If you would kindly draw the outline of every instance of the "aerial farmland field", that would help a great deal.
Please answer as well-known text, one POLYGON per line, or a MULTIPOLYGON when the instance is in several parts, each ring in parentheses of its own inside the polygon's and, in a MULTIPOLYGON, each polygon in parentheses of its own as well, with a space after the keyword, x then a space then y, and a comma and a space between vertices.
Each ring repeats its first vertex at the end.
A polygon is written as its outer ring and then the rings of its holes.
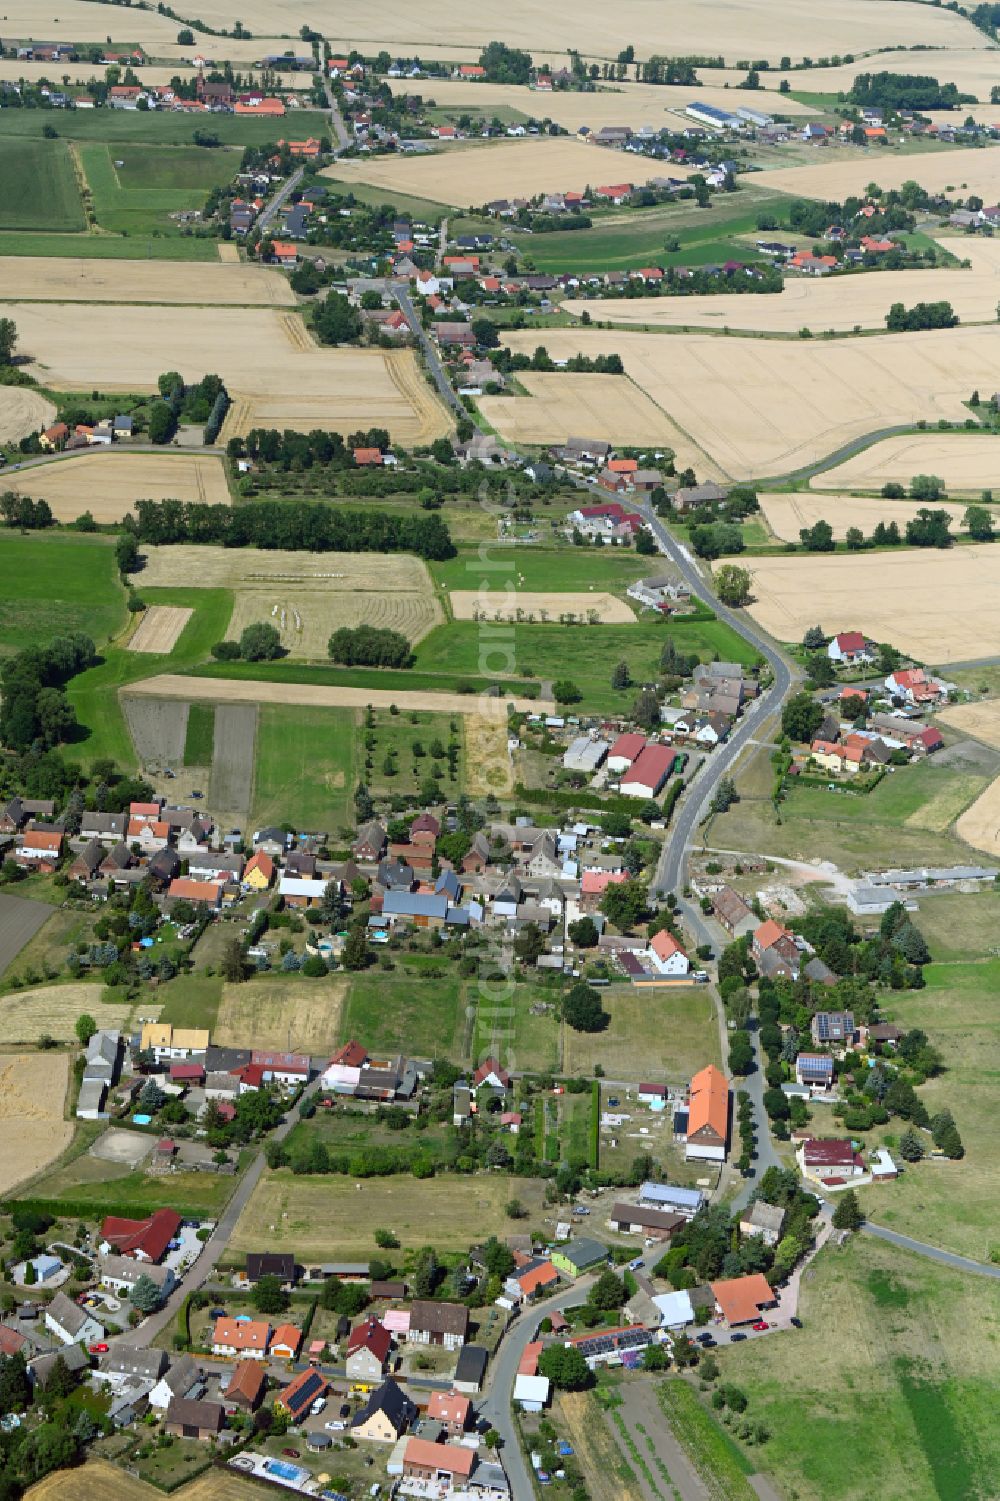
POLYGON ((0 155, 0 230, 17 229, 76 231, 85 228, 84 211, 67 145, 62 140, 6 140, 0 155))
MULTIPOLYGON (((484 396, 479 405, 488 422, 509 441, 539 445, 564 441, 572 432, 600 432, 611 441, 626 445, 659 444, 683 447, 683 437, 653 398, 621 375, 560 372, 553 373, 524 371, 517 375, 529 396, 484 396)), ((548 349, 554 329, 534 334, 530 346, 543 342, 548 349)), ((618 348, 616 335, 604 334, 603 352, 618 348)))
POLYGON ((980 195, 986 203, 994 203, 1000 195, 1000 150, 969 147, 946 151, 917 154, 887 153, 875 155, 865 152, 835 160, 826 160, 799 166, 769 168, 754 176, 758 186, 808 197, 841 202, 846 197, 864 193, 868 184, 875 180, 883 190, 899 188, 907 181, 917 181, 925 190, 963 197, 968 193, 980 195))
POLYGON ((153 390, 159 373, 174 368, 191 381, 210 371, 222 375, 234 401, 225 428, 225 438, 257 426, 290 427, 307 431, 317 427, 346 432, 376 423, 387 426, 396 440, 407 444, 428 441, 448 431, 450 424, 444 408, 425 381, 412 351, 319 347, 296 314, 275 309, 205 308, 197 314, 198 339, 192 340, 190 322, 169 308, 120 306, 110 318, 106 307, 47 303, 9 303, 4 310, 18 325, 20 351, 31 357, 36 377, 64 389, 153 390))
MULTIPOLYGON (((798 542, 800 529, 813 526, 818 520, 826 520, 832 527, 835 540, 843 541, 848 528, 855 527, 861 529, 867 537, 878 523, 895 521, 900 529, 921 509, 921 502, 908 500, 865 499, 843 494, 798 493, 761 493, 758 497, 766 521, 775 537, 782 541, 798 542)), ((945 510, 951 519, 952 532, 957 534, 967 505, 935 502, 934 510, 945 510)))
POLYGON ((0 546, 0 652, 14 651, 64 632, 84 631, 100 646, 125 623, 124 595, 119 582, 112 539, 74 535, 42 538, 37 534, 23 535, 7 531, 0 546))
POLYGON ((79 147, 81 164, 93 196, 94 213, 99 227, 107 232, 140 236, 154 232, 180 234, 180 226, 169 216, 175 212, 201 210, 210 190, 231 180, 239 160, 239 152, 207 151, 197 146, 153 146, 145 144, 116 142, 112 145, 94 142, 79 147))
POLYGON ((5 386, 0 388, 0 443, 16 442, 50 424, 55 419, 56 409, 52 402, 35 391, 25 387, 5 386))
POLYGON ((915 474, 933 474, 941 478, 948 492, 978 497, 982 490, 996 485, 1000 474, 1000 435, 984 432, 965 432, 950 434, 922 432, 888 437, 873 444, 843 462, 814 476, 809 483, 812 489, 878 490, 887 482, 909 484, 915 474))
POLYGON ((4 482, 8 488, 48 503, 56 520, 69 523, 88 510, 97 523, 114 523, 132 512, 136 499, 174 499, 211 504, 229 504, 230 495, 222 459, 210 454, 166 452, 162 454, 134 453, 123 447, 94 449, 61 460, 30 468, 4 482))
POLYGON ((296 300, 286 277, 277 269, 251 264, 225 264, 191 265, 120 259, 110 263, 92 259, 74 259, 69 255, 28 260, 19 256, 0 256, 0 301, 100 302, 264 306, 293 306, 296 300))
MULTIPOLYGON (((823 459, 848 442, 890 425, 943 418, 961 422, 969 415, 964 403, 973 389, 1000 390, 1000 345, 993 326, 962 328, 837 341, 729 339, 703 334, 664 334, 621 331, 613 341, 629 375, 727 474, 741 479, 780 474, 823 459)), ((608 351, 609 335, 601 329, 545 329, 544 343, 553 360, 608 351)), ((506 333, 504 344, 531 353, 539 341, 536 331, 506 333)))
POLYGON ((943 552, 931 548, 830 557, 811 555, 760 557, 750 560, 753 600, 749 608, 754 618, 779 641, 798 642, 809 627, 819 622, 827 632, 858 628, 877 641, 888 642, 922 662, 938 665, 1000 654, 1000 621, 992 607, 1000 582, 1000 549, 975 545, 943 552))

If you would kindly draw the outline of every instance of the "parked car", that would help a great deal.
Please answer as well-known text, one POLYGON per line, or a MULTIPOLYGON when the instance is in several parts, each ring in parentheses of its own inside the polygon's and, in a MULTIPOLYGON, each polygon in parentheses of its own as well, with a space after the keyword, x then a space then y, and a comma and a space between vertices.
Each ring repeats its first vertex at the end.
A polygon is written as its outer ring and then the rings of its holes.
POLYGON ((644 1264, 644 1260, 641 1256, 628 1263, 628 1271, 633 1272, 641 1268, 644 1264))
POLYGON ((767 1330, 769 1326, 767 1322, 763 1320, 757 1320, 752 1325, 753 1330, 758 1332, 767 1330))
POLYGON ((730 1342, 738 1342, 745 1341, 747 1337, 745 1333, 741 1332, 735 1332, 730 1337, 730 1342))
POLYGON ((310 1407, 310 1414, 316 1416, 323 1412, 326 1406, 326 1397, 319 1397, 313 1401, 310 1407))
POLYGON ((108 1343, 104 1342, 99 1342, 88 1345, 89 1352, 93 1354, 101 1354, 108 1353, 109 1349, 108 1343))

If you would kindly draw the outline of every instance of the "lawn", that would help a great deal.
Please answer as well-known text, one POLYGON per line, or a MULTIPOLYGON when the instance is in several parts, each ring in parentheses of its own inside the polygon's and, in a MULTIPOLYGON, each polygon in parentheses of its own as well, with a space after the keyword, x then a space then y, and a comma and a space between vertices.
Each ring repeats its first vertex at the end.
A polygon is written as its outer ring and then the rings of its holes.
POLYGON ((213 756, 215 706, 210 704, 192 703, 189 708, 186 729, 183 764, 187 766, 210 766, 213 756))
POLYGON ((488 566, 484 566, 478 547, 460 548, 454 558, 429 564, 434 580, 449 590, 479 589, 484 580, 488 588, 503 591, 508 579, 516 580, 519 588, 529 591, 578 591, 586 589, 623 593, 633 581, 651 572, 650 561, 632 552, 608 547, 598 549, 567 546, 561 549, 544 549, 498 545, 488 550, 488 566), (502 561, 506 567, 492 567, 502 561))
POLYGON ((437 225, 447 211, 442 204, 414 196, 396 193, 367 184, 324 179, 323 185, 332 193, 344 196, 351 194, 358 202, 370 204, 391 203, 398 214, 407 216, 419 223, 437 225))
POLYGON ((36 139, 6 141, 0 155, 0 230, 50 230, 79 231, 85 228, 83 208, 69 151, 65 143, 58 140, 36 139))
MULTIPOLYGON (((910 1166, 889 1190, 865 1191, 863 1208, 874 1220, 902 1233, 984 1261, 1000 1251, 1000 1157, 997 1146, 996 1123, 1000 1102, 1000 958, 989 958, 971 962, 935 963, 925 967, 926 989, 899 993, 886 1000, 885 1012, 902 1027, 922 1027, 944 1056, 945 1072, 921 1086, 920 1095, 932 1115, 945 1105, 952 1110, 966 1150, 965 1158, 954 1162, 923 1162, 910 1166)), ((982 928, 979 947, 984 948, 994 929, 982 928)))
POLYGON ((208 150, 195 146, 155 146, 142 143, 110 145, 96 142, 79 147, 86 178, 91 188, 97 223, 105 232, 141 236, 159 232, 179 235, 181 227, 168 217, 171 213, 201 209, 211 188, 229 181, 240 163, 237 152, 208 150))
POLYGON ((378 1226, 394 1231, 405 1253, 431 1243, 439 1253, 468 1250, 469 1244, 494 1234, 501 1237, 511 1232, 504 1206, 515 1195, 527 1208, 532 1225, 541 1225, 544 1184, 539 1180, 513 1179, 506 1175, 453 1176, 419 1180, 409 1177, 365 1180, 358 1186, 354 1180, 331 1175, 294 1177, 285 1169, 264 1172, 238 1222, 228 1246, 231 1252, 254 1250, 265 1244, 273 1251, 292 1250, 304 1263, 334 1260, 368 1260, 378 1254, 373 1233, 378 1226))
POLYGON ((127 1205, 135 1215, 144 1215, 166 1205, 174 1208, 184 1216, 217 1218, 234 1190, 234 1177, 211 1173, 178 1171, 170 1175, 169 1180, 150 1176, 140 1170, 112 1177, 102 1170, 114 1166, 90 1157, 84 1157, 31 1182, 31 1199, 69 1199, 83 1207, 96 1219, 109 1212, 108 1206, 114 1206, 114 1212, 127 1205), (89 1175, 90 1164, 103 1171, 93 1181, 89 1175))
MULTIPOLYGON (((558 623, 512 625, 495 644, 491 662, 497 663, 502 656, 523 677, 549 681, 568 676, 581 689, 585 709, 609 712, 620 711, 627 700, 609 685, 613 668, 623 659, 629 663, 634 682, 655 680, 668 627, 661 621, 628 625, 559 627, 558 623)), ((415 649, 416 668, 463 676, 481 670, 483 646, 481 625, 470 621, 449 623, 433 630, 415 649)), ((698 654, 704 660, 710 660, 717 651, 721 659, 751 663, 757 659, 753 649, 722 622, 678 619, 671 622, 669 630, 679 649, 698 654)))
POLYGON ((69 632, 83 632, 92 638, 99 649, 122 628, 125 619, 124 593, 119 582, 112 539, 76 534, 26 535, 5 529, 0 547, 0 652, 14 652, 69 632))
POLYGON ((698 1069, 710 1063, 721 1064, 719 1036, 712 999, 706 986, 646 991, 633 987, 615 986, 602 993, 603 1004, 611 1019, 607 1030, 596 1034, 577 1032, 569 1028, 565 1031, 563 1068, 565 1073, 592 1076, 595 1063, 600 1063, 609 1079, 632 1081, 648 1080, 685 1084, 698 1069))
POLYGON ((355 1038, 372 1052, 402 1052, 426 1058, 444 1057, 461 1064, 469 1058, 465 1038, 465 1010, 462 986, 445 959, 435 960, 429 974, 426 959, 422 971, 403 960, 392 973, 376 971, 353 975, 341 1025, 344 1040, 355 1038))
POLYGON ((157 991, 157 1001, 163 1001, 159 1019, 174 1026, 184 1028, 207 1028, 214 1031, 222 993, 222 977, 195 973, 179 975, 157 991))
POLYGON ((259 711, 255 770, 253 814, 256 826, 288 822, 299 828, 331 831, 353 822, 353 794, 357 781, 356 768, 357 712, 349 709, 312 709, 295 706, 262 706, 259 711))
POLYGON ((103 655, 103 662, 72 680, 67 690, 79 720, 89 732, 79 749, 86 760, 109 757, 124 769, 137 766, 137 756, 119 703, 119 690, 127 684, 157 673, 181 671, 208 658, 211 645, 225 637, 233 605, 232 593, 224 589, 143 589, 143 598, 147 605, 161 604, 188 607, 194 611, 170 653, 160 656, 110 647, 103 655))
POLYGON ((723 1379, 737 1383, 749 1395, 748 1418, 765 1422, 772 1435, 759 1459, 782 1493, 806 1501, 853 1501, 877 1494, 881 1501, 966 1501, 993 1494, 1000 1457, 1000 1434, 994 1420, 996 1386, 1000 1376, 1000 1285, 963 1275, 860 1236, 841 1249, 826 1248, 805 1277, 799 1309, 805 1328, 719 1350, 723 1379))

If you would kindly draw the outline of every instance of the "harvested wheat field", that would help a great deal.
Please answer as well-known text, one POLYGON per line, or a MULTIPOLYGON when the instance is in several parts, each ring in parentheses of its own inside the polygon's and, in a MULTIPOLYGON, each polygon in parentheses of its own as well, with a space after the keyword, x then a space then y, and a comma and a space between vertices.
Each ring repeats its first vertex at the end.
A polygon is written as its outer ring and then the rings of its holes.
POLYGON ((224 428, 224 439, 258 426, 351 431, 376 424, 388 427, 396 441, 409 445, 427 442, 452 430, 450 418, 425 381, 412 350, 382 351, 349 347, 322 348, 314 342, 299 315, 273 309, 205 308, 196 314, 197 338, 192 338, 192 322, 166 307, 117 307, 113 319, 102 306, 10 302, 4 309, 18 323, 19 347, 32 361, 36 376, 63 389, 155 390, 158 375, 165 369, 176 369, 189 381, 213 371, 222 376, 234 401, 224 428))
MULTIPOLYGON (((499 13, 487 8, 468 9, 440 0, 416 13, 402 0, 383 0, 377 7, 351 14, 348 32, 335 34, 328 0, 249 0, 210 0, 197 14, 214 29, 231 29, 235 18, 261 36, 274 29, 295 35, 300 22, 310 23, 332 42, 344 41, 368 54, 384 42, 392 53, 426 55, 422 37, 453 45, 482 47, 500 32, 507 45, 525 48, 539 61, 564 64, 567 47, 577 48, 585 57, 614 58, 625 36, 643 60, 653 54, 714 56, 722 52, 729 63, 748 58, 766 58, 775 66, 786 52, 794 59, 851 54, 898 46, 903 28, 907 42, 937 48, 971 48, 987 40, 963 18, 940 7, 906 5, 903 12, 889 0, 843 0, 819 10, 805 0, 717 0, 709 7, 692 0, 674 0, 668 11, 645 0, 626 0, 611 13, 597 3, 536 6, 531 0, 514 0, 499 13)), ((225 47, 225 38, 208 38, 219 49, 225 47)), ((431 94, 431 81, 422 80, 422 93, 431 94)))
MULTIPOLYGON (((475 715, 482 712, 478 695, 452 692, 360 688, 217 678, 198 678, 164 673, 129 685, 129 695, 167 700, 172 699, 207 702, 300 705, 319 708, 330 707, 363 708, 370 704, 378 709, 395 703, 400 710, 424 710, 445 714, 475 715)), ((551 700, 510 697, 496 701, 513 704, 517 711, 551 713, 555 708, 551 700)))
POLYGON ((73 1125, 62 1117, 69 1075, 69 1053, 0 1054, 0 1194, 6 1194, 17 1184, 33 1176, 52 1163, 68 1145, 73 1133, 73 1125))
POLYGON ((465 784, 468 795, 473 797, 506 796, 514 791, 514 771, 511 753, 508 747, 508 723, 503 702, 497 699, 501 712, 481 714, 467 717, 465 721, 465 784))
MULTIPOLYGON (((575 138, 527 138, 494 140, 484 145, 450 146, 426 155, 393 155, 339 161, 319 174, 347 183, 360 183, 445 204, 461 206, 478 205, 497 198, 530 197, 548 192, 582 191, 590 185, 628 180, 641 184, 662 173, 662 164, 636 157, 627 165, 597 154, 587 143, 575 138)), ((683 176, 694 170, 671 164, 671 171, 683 176)), ((433 87, 424 88, 428 96, 433 96, 433 87)))
POLYGON ((224 985, 217 1021, 212 1032, 213 1040, 220 1046, 243 1046, 247 1037, 254 1037, 256 1046, 318 1055, 332 1051, 340 1037, 340 1020, 349 981, 345 979, 306 981, 293 977, 289 979, 253 979, 244 983, 224 985))
POLYGON ((808 627, 819 622, 829 634, 849 626, 880 642, 888 642, 919 660, 934 665, 976 660, 1000 654, 1000 616, 995 609, 1000 583, 1000 550, 986 546, 965 546, 950 552, 917 549, 834 557, 802 556, 760 557, 749 560, 755 602, 749 606, 750 614, 780 641, 799 641, 808 627))
MULTIPOLYGON (((163 1491, 128 1473, 107 1461, 95 1459, 76 1469, 54 1471, 24 1494, 29 1501, 162 1501, 163 1491)), ((236 1471, 212 1468, 172 1493, 176 1501, 254 1501, 261 1496, 261 1487, 240 1477, 236 1471)))
POLYGON ((984 488, 994 488, 1000 494, 1000 436, 983 432, 945 434, 929 432, 888 437, 861 451, 842 463, 813 477, 809 486, 814 489, 880 490, 887 481, 908 485, 916 474, 934 474, 942 479, 948 492, 978 497, 984 488))
POLYGON ((886 313, 893 302, 950 301, 963 324, 995 323, 1000 292, 1000 241, 941 240, 942 247, 971 262, 970 268, 948 267, 860 274, 820 280, 810 277, 786 278, 782 293, 754 295, 740 294, 647 297, 642 299, 568 300, 561 306, 576 317, 588 309, 590 316, 615 323, 643 324, 648 326, 765 331, 795 335, 805 326, 817 333, 831 329, 850 333, 855 327, 884 330, 886 313))
POLYGON ((23 387, 3 386, 0 390, 0 443, 18 442, 22 438, 37 432, 54 421, 57 409, 50 401, 31 390, 23 387))
POLYGON ((128 649, 136 653, 165 654, 172 650, 193 612, 192 608, 154 605, 145 610, 135 631, 127 644, 128 649))
MULTIPOLYGON (((956 834, 974 848, 996 858, 1000 856, 1000 778, 997 778, 959 818, 955 826, 956 834)), ((940 720, 962 734, 980 740, 994 748, 1000 748, 1000 700, 993 699, 969 704, 949 706, 939 713, 940 720)))
MULTIPOLYGON (((883 68, 902 73, 931 75, 943 81, 954 82, 961 92, 973 94, 982 101, 987 101, 992 87, 996 84, 1000 62, 997 49, 984 37, 968 38, 965 45, 947 46, 946 51, 935 48, 907 54, 901 52, 882 59, 859 55, 860 49, 849 49, 855 54, 855 61, 837 66, 811 68, 808 73, 808 91, 818 93, 849 92, 857 74, 883 68)), ((803 87, 805 80, 801 71, 772 69, 760 74, 761 88, 779 91, 782 79, 787 79, 792 90, 803 87)), ((708 76, 721 83, 727 80, 734 86, 745 78, 745 74, 714 70, 708 76)), ((928 117, 955 123, 955 112, 926 111, 928 117)), ((977 108, 961 105, 961 120, 970 112, 977 116, 977 108)), ((997 118, 995 105, 990 116, 991 121, 997 118)), ((785 108, 783 98, 780 112, 785 108)))
MULTIPOLYGON (((865 499, 843 494, 817 495, 809 493, 760 493, 758 497, 764 517, 773 534, 781 541, 798 542, 800 529, 813 526, 819 520, 830 522, 835 540, 842 541, 850 527, 860 528, 867 537, 878 523, 895 521, 902 532, 906 523, 922 508, 920 501, 865 499)), ((957 533, 967 507, 963 504, 938 503, 934 503, 934 510, 946 510, 951 518, 952 531, 957 533)))
MULTIPOLYGON (((526 397, 485 396, 478 401, 485 419, 508 441, 539 445, 563 441, 574 432, 597 432, 613 443, 625 445, 664 444, 672 447, 677 431, 665 412, 642 390, 621 375, 519 372, 518 378, 530 395, 526 397)), ((611 352, 610 338, 617 348, 617 337, 604 334, 603 352, 611 352)), ((545 329, 545 346, 559 330, 545 329)))
POLYGON ((898 189, 907 181, 918 181, 928 192, 942 191, 951 197, 965 197, 967 193, 979 194, 987 203, 995 203, 1000 195, 1000 149, 972 147, 913 155, 889 152, 845 151, 834 160, 819 161, 796 167, 769 168, 753 176, 755 186, 818 199, 841 201, 851 195, 864 196, 868 184, 875 181, 883 190, 898 189))
POLYGON ((349 554, 310 554, 282 551, 230 550, 219 546, 165 546, 147 548, 143 584, 149 588, 189 585, 231 588, 235 597, 228 635, 236 640, 247 625, 259 622, 271 623, 279 632, 283 646, 291 657, 328 660, 327 643, 334 629, 363 623, 399 631, 415 643, 444 618, 425 563, 409 555, 349 554))
POLYGON ((6 1044, 20 1045, 37 1043, 39 1037, 47 1034, 58 1041, 71 1041, 75 1039, 75 1023, 82 1014, 88 1013, 97 1019, 101 1026, 118 1027, 131 1013, 131 1005, 126 1002, 102 1002, 103 987, 101 983, 71 983, 32 988, 10 993, 0 1000, 0 1031, 6 1044))
POLYGON ((287 278, 277 269, 249 264, 224 265, 209 262, 135 261, 46 257, 0 256, 0 301, 39 301, 99 303, 186 304, 293 307, 296 300, 287 278))
MULTIPOLYGON (((583 124, 595 130, 605 125, 676 127, 676 114, 682 114, 695 96, 690 88, 629 82, 588 92, 561 90, 545 93, 525 86, 435 78, 421 81, 388 78, 387 83, 395 95, 421 94, 425 99, 433 98, 437 107, 458 112, 487 113, 500 107, 512 108, 537 119, 551 119, 574 134, 583 124)), ((734 107, 732 90, 702 85, 696 89, 697 101, 729 110, 734 107)), ((789 116, 808 113, 807 106, 788 96, 781 101, 781 113, 789 116)), ((704 76, 714 78, 714 70, 704 76)))
POLYGON ((133 511, 137 499, 174 499, 211 504, 229 504, 230 496, 223 460, 213 455, 190 453, 143 454, 130 452, 125 448, 94 448, 84 453, 31 468, 5 482, 11 489, 48 503, 56 521, 74 521, 87 510, 98 524, 118 522, 133 511))
MULTIPOLYGON (((106 43, 109 30, 107 14, 95 11, 94 5, 87 0, 4 0, 3 19, 5 33, 10 36, 35 41, 68 37, 78 42, 106 43)), ((155 7, 148 11, 137 8, 135 15, 129 17, 128 37, 122 39, 148 45, 158 41, 166 42, 176 40, 177 23, 156 13, 155 7)))
POLYGON ((231 242, 225 241, 220 241, 217 248, 220 262, 227 264, 240 264, 240 259, 239 247, 231 242))
MULTIPOLYGON (((613 344, 629 375, 730 476, 741 479, 777 475, 823 459, 846 443, 889 425, 942 418, 960 422, 969 414, 963 403, 974 388, 990 392, 1000 389, 1000 343, 995 328, 983 326, 832 342, 726 339, 703 334, 616 333, 613 344)), ((608 352, 608 333, 599 329, 545 329, 545 345, 553 359, 608 352)), ((511 349, 532 352, 539 339, 535 332, 506 334, 504 341, 511 349)), ((579 420, 565 425, 562 432, 581 431, 579 420)), ((614 438, 606 424, 597 430, 614 438)))
POLYGON ((585 619, 594 612, 601 624, 629 624, 635 621, 635 614, 626 602, 609 593, 597 592, 550 592, 512 591, 510 595, 490 591, 456 590, 449 595, 454 617, 458 620, 557 622, 565 615, 585 619))

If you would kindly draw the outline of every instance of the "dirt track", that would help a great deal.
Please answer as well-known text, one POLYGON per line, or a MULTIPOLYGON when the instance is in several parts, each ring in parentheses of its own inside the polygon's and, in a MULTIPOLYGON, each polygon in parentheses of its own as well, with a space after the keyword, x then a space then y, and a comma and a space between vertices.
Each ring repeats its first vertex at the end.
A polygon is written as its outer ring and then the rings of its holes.
MULTIPOLYGON (((480 695, 425 691, 377 689, 215 678, 203 678, 164 674, 129 685, 129 696, 227 703, 302 705, 314 707, 386 707, 394 703, 402 710, 418 709, 450 714, 477 715, 483 713, 484 700, 480 695)), ((504 705, 511 702, 518 711, 552 713, 555 707, 551 700, 518 698, 485 699, 486 704, 504 705)))

